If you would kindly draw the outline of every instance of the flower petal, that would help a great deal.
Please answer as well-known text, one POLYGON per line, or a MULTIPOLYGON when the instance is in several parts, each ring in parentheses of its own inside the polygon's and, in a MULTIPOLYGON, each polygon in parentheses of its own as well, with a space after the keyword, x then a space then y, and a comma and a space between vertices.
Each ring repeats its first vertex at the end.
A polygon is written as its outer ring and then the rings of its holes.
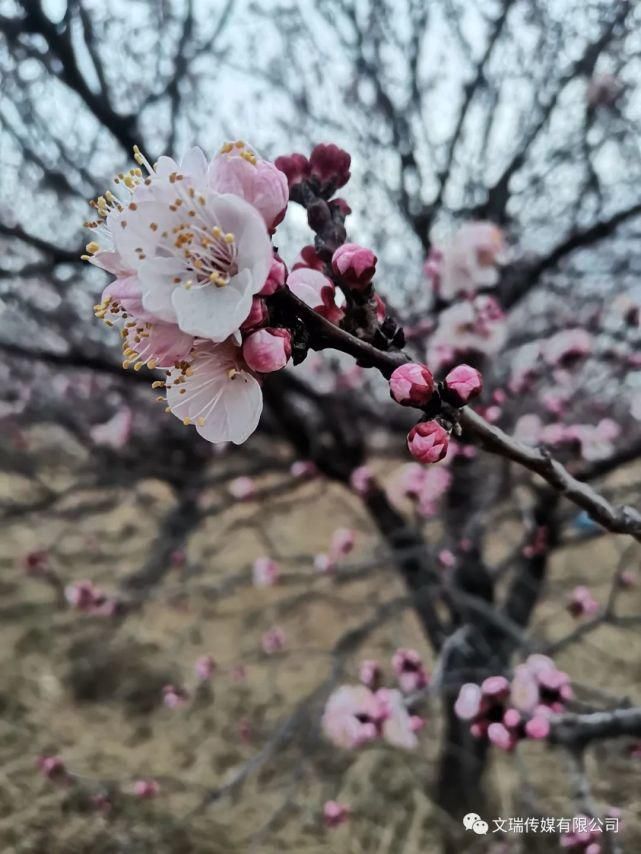
POLYGON ((192 335, 218 342, 222 342, 236 332, 251 310, 252 300, 251 274, 248 270, 244 270, 232 279, 229 284, 219 288, 214 286, 196 287, 189 289, 182 287, 174 287, 171 297, 176 318, 180 328, 192 335))
POLYGON ((196 348, 188 374, 174 369, 167 380, 167 397, 169 406, 174 415, 184 420, 188 419, 194 423, 199 434, 209 441, 214 443, 231 441, 236 444, 244 442, 257 427, 262 409, 262 393, 259 382, 248 372, 238 368, 238 349, 228 342, 217 346, 202 346, 196 348))

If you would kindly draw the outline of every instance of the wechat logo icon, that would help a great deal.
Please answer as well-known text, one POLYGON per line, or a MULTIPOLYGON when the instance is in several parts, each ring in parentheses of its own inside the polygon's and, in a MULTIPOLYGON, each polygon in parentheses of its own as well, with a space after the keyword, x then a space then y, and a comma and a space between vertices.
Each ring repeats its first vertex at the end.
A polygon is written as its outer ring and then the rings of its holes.
POLYGON ((462 820, 466 831, 472 831, 478 835, 483 835, 487 834, 489 828, 488 823, 481 819, 479 815, 475 813, 467 813, 462 820))

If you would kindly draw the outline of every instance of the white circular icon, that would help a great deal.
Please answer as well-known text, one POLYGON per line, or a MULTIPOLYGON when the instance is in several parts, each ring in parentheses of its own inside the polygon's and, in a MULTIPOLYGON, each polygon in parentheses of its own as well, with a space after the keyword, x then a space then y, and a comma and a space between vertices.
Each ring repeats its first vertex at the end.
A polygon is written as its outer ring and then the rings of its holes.
POLYGON ((475 822, 481 820, 479 815, 475 813, 469 813, 464 816, 463 821, 464 826, 466 830, 471 830, 475 822))
POLYGON ((481 819, 479 815, 475 813, 467 813, 463 819, 463 823, 466 830, 471 830, 478 835, 483 835, 487 834, 489 828, 488 823, 481 819))

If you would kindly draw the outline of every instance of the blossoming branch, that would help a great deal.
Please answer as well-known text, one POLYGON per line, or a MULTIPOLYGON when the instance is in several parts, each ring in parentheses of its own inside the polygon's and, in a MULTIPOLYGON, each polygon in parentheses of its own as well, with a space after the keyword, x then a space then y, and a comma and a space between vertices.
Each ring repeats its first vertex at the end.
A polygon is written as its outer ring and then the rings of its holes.
MULTIPOLYGON (((378 259, 372 250, 347 241, 345 222, 352 209, 336 192, 350 180, 350 155, 333 144, 317 144, 309 158, 297 153, 266 162, 242 141, 224 144, 210 163, 199 148, 190 149, 179 163, 164 155, 152 166, 136 146, 133 153, 138 166, 114 178, 116 187, 91 203, 97 218, 85 224, 96 234, 83 258, 115 276, 94 311, 107 325, 120 327, 125 368, 163 369, 165 378, 152 382, 167 410, 212 443, 242 443, 257 429, 263 405, 261 384, 265 375, 305 361, 310 350, 336 349, 353 356, 358 367, 376 367, 390 382, 390 395, 398 404, 422 410, 422 418, 407 434, 408 451, 421 463, 436 463, 445 457, 452 434, 458 436, 462 429, 485 448, 531 469, 585 510, 607 529, 641 538, 641 516, 629 507, 613 507, 590 487, 576 479, 546 453, 510 437, 491 423, 496 405, 484 407, 486 418, 463 407, 481 393, 484 384, 477 368, 456 360, 465 353, 488 358, 502 347, 506 334, 505 316, 496 298, 487 292, 498 283, 498 267, 505 262, 507 252, 502 232, 489 222, 468 222, 427 258, 424 271, 442 308, 426 347, 429 365, 411 362, 403 350, 407 333, 389 314, 373 283, 378 259), (304 206, 315 243, 302 247, 290 271, 273 244, 274 233, 286 214, 289 200, 304 206), (432 372, 446 374, 439 382, 432 372)), ((550 357, 557 361, 586 344, 580 329, 557 342, 550 357)), ((603 430, 595 439, 603 445, 603 430)))
MULTIPOLYGON (((94 311, 108 324, 120 326, 125 368, 163 368, 166 377, 153 383, 154 388, 164 390, 167 409, 210 441, 242 443, 256 429, 262 408, 261 378, 266 374, 303 361, 311 345, 320 350, 333 343, 317 339, 291 304, 277 297, 284 289, 333 325, 382 350, 400 352, 405 334, 388 315, 373 285, 377 259, 371 250, 346 241, 344 222, 350 210, 346 202, 333 194, 349 180, 350 155, 333 145, 317 145, 308 159, 300 155, 279 158, 274 165, 262 159, 242 142, 226 143, 210 163, 197 147, 189 151, 179 163, 165 156, 152 166, 137 147, 133 153, 138 166, 115 177, 116 188, 92 202, 97 218, 85 224, 96 233, 83 258, 116 276, 94 311), (272 242, 277 225, 284 219, 289 199, 305 204, 310 223, 317 235, 315 246, 305 246, 289 272, 272 242)), ((442 399, 454 407, 462 406, 482 390, 479 371, 463 364, 452 370, 440 387, 424 364, 400 364, 390 378, 391 397, 402 405, 417 406, 436 416, 442 399)), ((407 439, 411 453, 422 462, 435 462, 445 456, 451 423, 426 420, 414 427, 407 439)), ((487 277, 501 243, 497 230, 475 237, 490 243, 478 256, 487 277)))

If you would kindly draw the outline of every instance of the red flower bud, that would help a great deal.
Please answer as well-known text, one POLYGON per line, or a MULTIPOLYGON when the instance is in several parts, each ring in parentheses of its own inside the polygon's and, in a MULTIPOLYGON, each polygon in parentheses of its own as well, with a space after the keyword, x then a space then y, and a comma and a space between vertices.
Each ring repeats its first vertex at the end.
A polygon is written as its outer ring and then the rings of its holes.
POLYGON ((306 157, 298 152, 293 154, 276 158, 274 162, 275 167, 286 175, 288 183, 290 189, 302 181, 309 176, 310 168, 310 163, 306 157))
POLYGON ((426 366, 418 363, 407 363, 395 369, 390 378, 390 394, 397 403, 408 406, 425 406, 433 396, 434 388, 434 380, 432 374, 426 366))
POLYGON ((334 189, 338 189, 346 184, 350 176, 351 156, 344 150, 333 144, 317 144, 313 150, 309 159, 310 172, 322 185, 331 183, 334 189))
POLYGON ((332 266, 335 273, 343 278, 352 288, 361 289, 369 285, 375 273, 377 258, 375 254, 370 250, 354 243, 347 243, 339 247, 334 253, 332 260, 332 266))
POLYGON ((449 437, 447 432, 437 421, 426 421, 415 425, 408 434, 407 439, 408 448, 413 457, 422 463, 435 463, 444 458, 447 452, 449 437))
POLYGON ((483 386, 482 376, 478 370, 466 364, 460 364, 449 372, 445 378, 444 385, 446 399, 455 406, 462 406, 466 404, 481 393, 483 386))

